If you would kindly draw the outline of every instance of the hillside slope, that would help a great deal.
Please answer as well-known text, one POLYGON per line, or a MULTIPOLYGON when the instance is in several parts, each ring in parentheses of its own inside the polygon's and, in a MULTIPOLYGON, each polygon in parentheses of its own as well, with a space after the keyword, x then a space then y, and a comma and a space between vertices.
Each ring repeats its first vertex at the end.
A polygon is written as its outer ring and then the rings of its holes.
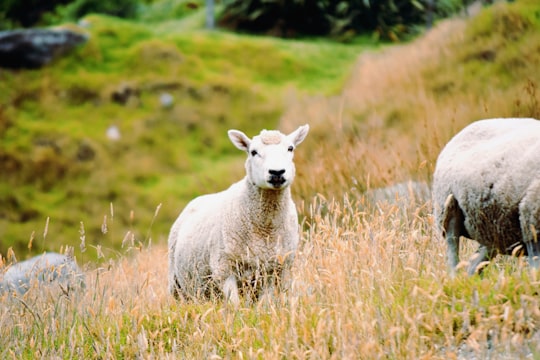
POLYGON ((525 0, 512 3, 500 2, 469 18, 463 17, 443 21, 430 31, 411 43, 395 46, 379 51, 368 51, 360 55, 352 75, 339 96, 329 97, 301 97, 291 102, 281 121, 283 128, 291 128, 295 119, 302 117, 310 119, 313 141, 307 143, 308 150, 300 166, 303 172, 310 175, 300 182, 298 193, 307 200, 315 193, 339 197, 344 193, 353 192, 400 182, 411 178, 429 182, 438 153, 451 136, 472 121, 484 118, 517 116, 540 117, 540 27, 539 4, 531 0, 525 0))
POLYGON ((220 190, 242 176, 242 154, 231 145, 226 135, 228 128, 239 128, 251 135, 263 128, 275 128, 288 92, 332 94, 340 89, 358 54, 366 45, 344 45, 321 40, 294 41, 239 35, 220 31, 210 32, 194 26, 198 17, 160 24, 131 22, 104 16, 89 15, 83 20, 84 28, 75 28, 89 34, 91 40, 75 53, 43 69, 28 71, 0 71, 0 204, 0 253, 5 254, 9 246, 24 254, 59 249, 61 245, 76 246, 83 231, 88 245, 100 246, 114 253, 121 248, 126 233, 130 231, 137 244, 163 240, 173 220, 189 199, 202 193, 220 190), (28 243, 35 247, 28 251, 28 243))

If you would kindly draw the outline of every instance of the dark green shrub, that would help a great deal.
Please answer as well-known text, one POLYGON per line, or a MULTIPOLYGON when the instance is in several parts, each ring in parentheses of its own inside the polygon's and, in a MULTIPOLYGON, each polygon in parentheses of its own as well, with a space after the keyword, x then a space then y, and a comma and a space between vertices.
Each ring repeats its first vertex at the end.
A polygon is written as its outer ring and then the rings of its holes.
POLYGON ((319 0, 224 0, 224 8, 220 20, 220 25, 244 31, 282 36, 308 35, 329 35, 340 37, 349 34, 371 32, 382 38, 396 40, 409 34, 416 24, 424 24, 430 19, 447 16, 460 10, 465 0, 345 0, 341 1, 319 0))
POLYGON ((157 1, 148 1, 148 3, 141 6, 139 10, 138 19, 147 22, 157 22, 169 19, 178 19, 186 17, 199 10, 200 8, 205 6, 205 0, 161 0, 157 1))
POLYGON ((50 0, 46 1, 40 0, 0 0, 0 30, 21 27, 29 27, 57 23, 62 21, 75 20, 89 13, 100 13, 125 18, 132 18, 136 17, 140 1, 136 0, 111 0, 107 1, 95 0, 50 0))
POLYGON ((283 37, 294 36, 298 34, 321 35, 327 34, 330 29, 330 19, 326 16, 326 12, 328 5, 326 1, 312 0, 299 1, 291 0, 279 1, 281 0, 250 0, 246 1, 238 0, 229 0, 224 2, 225 7, 220 22, 224 26, 255 33, 266 33, 283 37))
POLYGON ((108 1, 94 0, 75 0, 64 6, 56 7, 55 15, 51 18, 57 18, 57 21, 76 20, 88 14, 93 13, 105 14, 122 18, 134 18, 137 16, 137 12, 139 5, 139 1, 127 0, 112 0, 108 1))
POLYGON ((66 4, 70 0, 51 0, 47 1, 39 0, 4 0, 0 2, 0 30, 3 30, 16 27, 30 27, 38 24, 45 13, 53 11, 58 5, 66 4))

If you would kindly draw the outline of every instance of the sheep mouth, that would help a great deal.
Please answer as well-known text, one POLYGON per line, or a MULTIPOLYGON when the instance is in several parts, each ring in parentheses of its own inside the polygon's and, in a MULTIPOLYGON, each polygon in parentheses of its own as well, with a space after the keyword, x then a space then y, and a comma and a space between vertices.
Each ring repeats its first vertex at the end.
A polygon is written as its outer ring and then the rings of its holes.
POLYGON ((287 181, 284 177, 280 176, 271 176, 268 181, 269 184, 273 186, 271 187, 278 189, 282 187, 287 181))

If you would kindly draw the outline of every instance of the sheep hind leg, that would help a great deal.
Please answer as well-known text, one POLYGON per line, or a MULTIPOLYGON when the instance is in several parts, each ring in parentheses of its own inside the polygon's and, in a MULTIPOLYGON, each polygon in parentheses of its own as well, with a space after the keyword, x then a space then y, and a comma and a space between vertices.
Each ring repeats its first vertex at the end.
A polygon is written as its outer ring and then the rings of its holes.
POLYGON ((535 269, 539 269, 540 267, 540 242, 539 242, 535 238, 535 240, 527 242, 526 247, 527 247, 528 261, 529 265, 535 269))
POLYGON ((464 226, 464 215, 457 202, 454 196, 450 193, 445 202, 442 217, 443 235, 445 236, 447 244, 447 261, 450 274, 453 278, 455 276, 456 270, 459 260, 459 254, 460 236, 467 236, 467 232, 464 226))
POLYGON ((529 265, 537 269, 540 268, 540 239, 539 235, 540 229, 540 180, 536 179, 530 186, 526 194, 519 205, 519 215, 521 230, 527 253, 529 265))
POLYGON ((488 263, 493 258, 497 255, 497 251, 493 249, 487 247, 481 244, 480 246, 473 256, 469 260, 468 273, 469 275, 480 274, 488 263))
POLYGON ((172 280, 169 281, 169 293, 177 300, 184 300, 188 298, 186 294, 183 290, 181 285, 176 275, 172 275, 172 280))

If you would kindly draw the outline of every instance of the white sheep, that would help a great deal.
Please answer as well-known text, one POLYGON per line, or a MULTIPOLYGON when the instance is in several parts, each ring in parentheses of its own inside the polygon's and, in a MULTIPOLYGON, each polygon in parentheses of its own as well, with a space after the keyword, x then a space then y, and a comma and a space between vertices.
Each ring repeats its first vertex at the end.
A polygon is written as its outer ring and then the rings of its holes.
POLYGON ((248 153, 245 165, 247 176, 226 190, 218 193, 197 197, 187 205, 171 228, 168 242, 169 252, 169 293, 187 299, 209 298, 214 294, 220 294, 234 305, 239 305, 241 295, 247 295, 255 299, 267 294, 271 295, 274 289, 284 289, 299 240, 299 228, 296 207, 291 198, 290 187, 295 175, 293 159, 294 149, 305 139, 310 127, 305 124, 287 136, 277 131, 264 130, 252 139, 239 130, 229 130, 228 135, 233 144, 239 149, 248 153))
POLYGON ((538 257, 540 253, 540 245, 537 241, 537 231, 540 227, 540 121, 526 118, 480 120, 471 124, 458 133, 443 149, 437 160, 433 181, 433 191, 434 213, 436 221, 447 241, 447 261, 453 276, 459 261, 459 241, 460 236, 475 240, 481 245, 475 255, 470 259, 468 273, 473 274, 481 269, 484 264, 498 254, 515 255, 528 255, 529 263, 538 268, 538 257))

